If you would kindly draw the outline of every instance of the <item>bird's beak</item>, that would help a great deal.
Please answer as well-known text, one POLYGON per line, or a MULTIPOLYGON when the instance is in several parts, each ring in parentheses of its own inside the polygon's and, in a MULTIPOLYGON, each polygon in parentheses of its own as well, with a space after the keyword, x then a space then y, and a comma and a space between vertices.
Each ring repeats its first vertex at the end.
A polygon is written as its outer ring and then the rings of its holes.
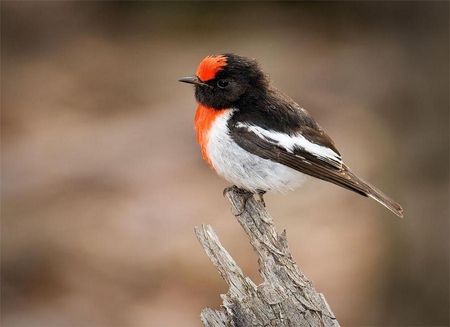
POLYGON ((190 76, 188 77, 184 77, 177 80, 180 82, 181 82, 193 84, 197 85, 206 86, 210 87, 211 86, 203 82, 196 76, 190 76))

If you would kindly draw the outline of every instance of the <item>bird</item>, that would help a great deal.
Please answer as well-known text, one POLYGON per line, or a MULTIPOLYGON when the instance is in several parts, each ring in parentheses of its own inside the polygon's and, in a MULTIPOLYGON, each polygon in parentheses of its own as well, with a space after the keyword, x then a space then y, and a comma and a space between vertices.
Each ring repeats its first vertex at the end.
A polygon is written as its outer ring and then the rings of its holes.
POLYGON ((252 195, 257 193, 265 206, 263 195, 268 191, 283 193, 297 189, 311 177, 332 183, 378 202, 398 216, 403 218, 403 209, 398 203, 367 182, 355 175, 344 162, 333 141, 309 113, 292 99, 273 86, 268 75, 264 72, 256 59, 242 56, 232 53, 206 56, 199 64, 195 75, 178 79, 179 82, 193 84, 195 88, 195 98, 198 104, 194 120, 197 140, 204 160, 219 176, 232 183, 234 187, 252 195))

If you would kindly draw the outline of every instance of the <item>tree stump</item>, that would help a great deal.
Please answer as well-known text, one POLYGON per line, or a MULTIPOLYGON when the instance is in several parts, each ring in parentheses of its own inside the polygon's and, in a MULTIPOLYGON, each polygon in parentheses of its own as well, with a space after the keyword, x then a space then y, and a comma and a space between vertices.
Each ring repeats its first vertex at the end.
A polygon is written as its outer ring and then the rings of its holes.
POLYGON ((251 245, 258 256, 259 270, 264 282, 258 286, 245 275, 230 255, 221 244, 212 227, 208 225, 203 225, 195 228, 196 235, 211 261, 229 286, 229 293, 221 295, 223 302, 221 311, 205 308, 200 316, 205 327, 223 327, 227 326, 242 327, 265 326, 288 326, 292 327, 305 326, 340 326, 322 293, 317 293, 312 283, 303 274, 293 259, 289 250, 286 237, 286 230, 280 236, 276 230, 272 219, 268 214, 262 204, 236 188, 229 188, 225 193, 231 204, 232 212, 235 216, 249 237, 251 245))

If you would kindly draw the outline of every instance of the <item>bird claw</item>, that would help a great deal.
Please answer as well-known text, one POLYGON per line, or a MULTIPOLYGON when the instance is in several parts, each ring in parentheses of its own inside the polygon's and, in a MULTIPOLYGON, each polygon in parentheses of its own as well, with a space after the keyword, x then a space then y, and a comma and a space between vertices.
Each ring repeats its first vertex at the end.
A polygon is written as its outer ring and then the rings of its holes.
POLYGON ((266 191, 261 190, 257 190, 257 193, 259 197, 259 202, 264 206, 262 207, 266 207, 266 206, 263 196, 266 192, 266 191))
POLYGON ((251 197, 253 196, 253 193, 248 191, 244 189, 242 189, 234 185, 233 186, 227 187, 223 190, 223 196, 226 196, 227 193, 231 191, 233 191, 240 194, 241 195, 245 198, 245 202, 251 197))
POLYGON ((227 187, 223 190, 223 196, 226 196, 227 193, 231 191, 233 191, 241 195, 243 199, 242 210, 241 212, 236 214, 236 215, 240 215, 245 211, 245 207, 247 203, 248 199, 250 199, 253 195, 253 193, 248 191, 244 189, 242 189, 234 185, 233 186, 227 187))
MULTIPOLYGON (((233 185, 234 186, 226 187, 223 191, 223 196, 227 196, 225 195, 230 191, 234 191, 242 195, 243 197, 243 208, 245 208, 245 206, 248 200, 249 199, 255 194, 244 189, 238 188, 237 186, 233 185)), ((263 195, 267 192, 262 190, 258 190, 257 189, 256 194, 258 194, 259 200, 258 202, 262 204, 265 208, 266 206, 263 196, 263 195)))
POLYGON ((227 193, 234 190, 238 190, 238 188, 237 187, 233 185, 234 186, 231 186, 224 188, 223 192, 223 196, 225 197, 227 193))

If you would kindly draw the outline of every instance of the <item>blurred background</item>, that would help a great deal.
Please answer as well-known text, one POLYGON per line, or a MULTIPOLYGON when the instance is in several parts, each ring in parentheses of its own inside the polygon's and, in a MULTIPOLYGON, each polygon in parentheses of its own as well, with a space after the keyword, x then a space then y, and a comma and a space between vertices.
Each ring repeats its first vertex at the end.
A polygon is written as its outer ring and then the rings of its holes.
POLYGON ((404 206, 405 218, 401 220, 377 203, 330 184, 313 180, 301 190, 285 195, 267 194, 264 199, 279 231, 286 229, 292 255, 304 273, 325 296, 342 326, 449 326, 449 2, 207 2, 1 1, 2 144, 1 199, 1 297, 3 326, 202 326, 198 316, 204 307, 219 308, 227 287, 195 238, 193 227, 205 223, 212 225, 222 242, 247 275, 259 284, 257 259, 243 231, 230 212, 230 205, 221 192, 229 184, 217 177, 202 160, 192 125, 196 107, 192 86, 176 82, 179 77, 195 74, 198 63, 207 55, 231 52, 257 58, 276 86, 306 108, 335 141, 347 164, 359 175, 377 186, 404 206))

